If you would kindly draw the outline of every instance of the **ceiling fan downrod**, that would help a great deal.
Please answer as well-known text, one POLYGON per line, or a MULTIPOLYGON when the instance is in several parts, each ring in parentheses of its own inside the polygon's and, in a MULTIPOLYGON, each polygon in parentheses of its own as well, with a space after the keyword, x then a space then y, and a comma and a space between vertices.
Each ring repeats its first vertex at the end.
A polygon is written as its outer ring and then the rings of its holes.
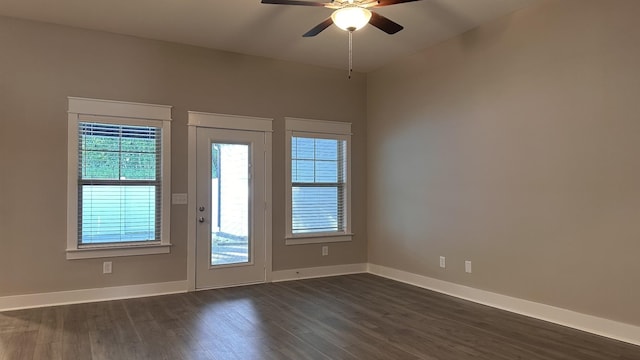
POLYGON ((351 74, 353 69, 352 62, 352 52, 353 54, 352 47, 352 41, 353 31, 349 31, 349 55, 348 74, 348 79, 351 79, 351 74))

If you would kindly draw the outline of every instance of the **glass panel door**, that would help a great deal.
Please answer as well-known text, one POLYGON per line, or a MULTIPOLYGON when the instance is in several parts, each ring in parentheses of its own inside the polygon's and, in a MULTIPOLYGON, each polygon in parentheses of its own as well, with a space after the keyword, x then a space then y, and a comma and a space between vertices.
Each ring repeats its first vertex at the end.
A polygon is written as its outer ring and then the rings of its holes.
POLYGON ((266 258, 265 227, 265 133, 260 132, 206 128, 198 127, 197 132, 196 157, 196 212, 197 216, 196 231, 196 288, 201 289, 264 282, 266 258))

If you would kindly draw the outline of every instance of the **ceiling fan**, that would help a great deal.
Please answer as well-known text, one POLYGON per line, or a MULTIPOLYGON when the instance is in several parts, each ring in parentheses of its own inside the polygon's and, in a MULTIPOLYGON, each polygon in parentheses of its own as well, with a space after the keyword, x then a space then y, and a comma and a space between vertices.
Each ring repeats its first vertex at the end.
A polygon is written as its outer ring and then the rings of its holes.
POLYGON ((322 7, 335 10, 330 17, 314 27, 303 35, 303 37, 314 37, 334 23, 340 28, 350 32, 358 30, 363 27, 368 23, 388 34, 394 34, 402 30, 404 27, 389 19, 368 9, 410 2, 419 1, 421 0, 332 0, 326 3, 321 2, 298 0, 261 0, 263 4, 293 5, 322 7))
POLYGON ((421 0, 332 0, 329 2, 322 2, 299 0, 261 0, 261 3, 266 4, 289 5, 323 7, 334 10, 330 17, 329 17, 305 33, 302 37, 312 37, 317 35, 333 24, 349 33, 349 59, 348 78, 351 79, 352 67, 352 36, 353 32, 360 29, 369 23, 388 34, 394 34, 402 30, 403 26, 369 9, 410 2, 419 1, 421 0))

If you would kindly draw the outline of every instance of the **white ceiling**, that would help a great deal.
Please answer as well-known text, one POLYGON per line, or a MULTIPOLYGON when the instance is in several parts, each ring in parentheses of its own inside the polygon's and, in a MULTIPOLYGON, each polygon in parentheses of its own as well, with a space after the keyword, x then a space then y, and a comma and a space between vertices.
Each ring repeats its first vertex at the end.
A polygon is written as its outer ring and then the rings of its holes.
MULTIPOLYGON (((260 4, 260 0, 0 0, 0 15, 34 20, 200 46, 228 51, 336 68, 346 68, 348 60, 348 34, 333 25, 314 38, 302 38, 302 34, 331 15, 331 10, 319 7, 260 4)), ((524 7, 538 0, 425 0, 378 8, 375 11, 403 25, 405 29, 394 35, 389 35, 369 25, 354 34, 354 71, 368 72, 401 57, 409 55, 489 21, 524 7)))

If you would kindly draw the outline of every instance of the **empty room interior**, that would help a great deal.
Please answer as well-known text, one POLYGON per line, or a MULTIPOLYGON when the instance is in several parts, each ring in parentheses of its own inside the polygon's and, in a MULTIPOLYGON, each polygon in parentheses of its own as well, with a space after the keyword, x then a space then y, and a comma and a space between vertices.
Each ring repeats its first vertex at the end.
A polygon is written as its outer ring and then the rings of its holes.
POLYGON ((0 0, 0 359, 564 359, 575 360, 640 359, 640 0, 318 0, 190 0, 172 1, 130 0, 0 0))

